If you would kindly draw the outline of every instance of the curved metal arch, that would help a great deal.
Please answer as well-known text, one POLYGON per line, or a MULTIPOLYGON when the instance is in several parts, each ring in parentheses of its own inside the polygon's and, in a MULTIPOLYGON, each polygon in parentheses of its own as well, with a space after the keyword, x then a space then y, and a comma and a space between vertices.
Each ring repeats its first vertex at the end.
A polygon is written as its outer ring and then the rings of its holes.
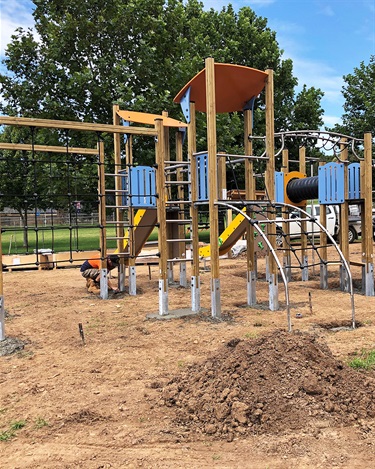
POLYGON ((214 204, 223 206, 231 209, 237 212, 242 214, 249 222, 252 225, 256 228, 258 232, 266 243, 274 259, 278 266, 284 284, 287 314, 288 332, 292 331, 291 317, 290 312, 289 291, 288 287, 288 283, 281 264, 276 254, 275 250, 272 246, 266 235, 256 221, 250 217, 238 207, 231 204, 224 202, 218 201, 214 204))
MULTIPOLYGON (((352 329, 355 329, 355 314, 354 295, 352 277, 350 270, 349 265, 335 240, 325 227, 306 211, 299 207, 289 204, 282 203, 272 204, 266 201, 262 204, 260 200, 256 202, 260 205, 273 205, 290 208, 296 211, 296 209, 306 217, 308 221, 315 223, 319 227, 321 231, 325 233, 332 244, 335 248, 344 266, 348 276, 350 300, 351 302, 351 313, 352 329)), ((272 246, 266 234, 262 230, 256 221, 252 219, 244 212, 239 207, 225 202, 217 201, 216 205, 225 206, 243 215, 248 220, 251 225, 253 225, 266 243, 279 269, 284 285, 287 310, 288 331, 291 332, 292 328, 291 323, 289 293, 288 283, 281 264, 276 254, 276 250, 272 246)), ((263 220, 262 222, 276 223, 276 221, 267 219, 269 220, 263 220)))
POLYGON ((354 295, 352 277, 349 265, 344 256, 341 250, 331 234, 329 233, 327 229, 310 214, 301 208, 290 204, 280 203, 276 205, 284 206, 292 209, 297 210, 306 216, 307 220, 314 223, 325 233, 332 244, 335 248, 341 260, 341 261, 345 268, 348 276, 349 286, 349 293, 351 298, 352 320, 352 328, 355 329, 355 318, 354 295))

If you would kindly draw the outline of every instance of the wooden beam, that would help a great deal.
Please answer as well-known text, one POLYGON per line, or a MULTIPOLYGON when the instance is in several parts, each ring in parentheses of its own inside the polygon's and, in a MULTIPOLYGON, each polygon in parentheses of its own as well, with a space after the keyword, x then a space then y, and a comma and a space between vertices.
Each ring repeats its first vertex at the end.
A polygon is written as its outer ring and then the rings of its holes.
POLYGON ((51 128, 62 129, 67 129, 81 131, 85 131, 126 134, 131 134, 151 136, 157 136, 157 131, 153 128, 146 128, 127 126, 81 122, 30 118, 0 116, 0 125, 26 126, 33 127, 51 128))
MULTIPOLYGON (((361 194, 364 200, 363 207, 364 208, 362 218, 362 260, 366 265, 366 269, 373 264, 373 236, 372 213, 372 136, 370 132, 364 134, 364 161, 361 167, 361 171, 363 171, 363 186, 361 186, 361 194)), ((367 269, 365 273, 368 273, 367 269)))
POLYGON ((193 203, 198 200, 198 191, 197 170, 196 157, 192 155, 196 152, 196 119, 195 102, 190 102, 190 121, 188 129, 188 159, 191 164, 191 198, 192 202, 191 207, 192 231, 191 235, 192 241, 192 253, 193 257, 192 272, 193 277, 197 283, 194 287, 198 288, 199 270, 199 241, 198 218, 198 207, 193 203))
MULTIPOLYGON (((301 255, 303 266, 306 259, 308 239, 306 234, 307 228, 307 224, 306 220, 301 220, 301 255)), ((306 175, 306 146, 299 146, 299 170, 302 174, 306 175)), ((302 270, 302 280, 307 280, 306 276, 306 270, 302 270)), ((301 208, 306 211, 306 199, 301 207, 301 208)), ((305 219, 305 216, 301 217, 305 219)))
MULTIPOLYGON (((253 161, 254 160, 246 158, 245 161, 245 182, 246 200, 255 200, 255 183, 253 161)), ((253 114, 251 110, 244 110, 244 151, 245 155, 253 155, 253 149, 252 140, 249 140, 249 136, 252 135, 253 121, 253 114)), ((254 271, 255 267, 255 252, 254 229, 252 225, 248 224, 246 237, 247 241, 247 271, 254 271)), ((251 210, 247 209, 247 215, 252 216, 251 210)))
MULTIPOLYGON (((124 205, 123 200, 125 194, 121 193, 123 180, 121 177, 117 176, 121 169, 121 145, 120 134, 116 133, 114 136, 114 151, 115 173, 115 187, 116 193, 115 197, 116 203, 116 221, 119 222, 116 226, 117 248, 118 252, 123 252, 124 237, 123 214, 123 210, 118 207, 124 205)), ((120 125, 120 118, 118 115, 119 105, 115 104, 113 107, 113 125, 120 125)), ((120 261, 124 266, 124 257, 120 261)))
POLYGON ((211 248, 210 252, 211 262, 211 276, 214 280, 219 278, 219 247, 218 240, 219 236, 218 227, 218 208, 215 203, 218 197, 217 159, 216 124, 215 82, 214 63, 213 57, 206 59, 206 76, 207 128, 208 158, 209 188, 209 202, 210 224, 210 242, 211 248))
POLYGON ((99 210, 99 220, 101 228, 100 235, 101 266, 101 269, 107 269, 107 263, 106 258, 107 254, 106 231, 106 209, 105 186, 105 156, 104 141, 98 142, 99 158, 98 174, 99 178, 98 183, 99 210))
MULTIPOLYGON (((340 227, 339 238, 340 248, 345 258, 348 263, 350 261, 349 254, 349 239, 348 235, 349 231, 349 214, 348 191, 348 168, 347 164, 344 164, 344 201, 339 207, 339 223, 340 227)), ((340 145, 341 153, 340 159, 343 161, 348 161, 348 152, 347 139, 343 138, 345 139, 341 139, 340 145)))
MULTIPOLYGON (((3 270, 1 265, 0 280, 0 341, 3 341, 5 338, 5 309, 4 305, 3 284, 3 270)), ((1 214, 0 217, 0 258, 3 259, 2 252, 2 245, 1 224, 1 214)))
MULTIPOLYGON (((275 202, 275 167, 274 134, 274 93, 273 70, 269 69, 266 71, 268 75, 266 87, 266 154, 268 158, 265 177, 266 194, 271 202, 275 202)), ((274 250, 276 247, 276 227, 274 223, 270 223, 268 226, 269 241, 274 250)), ((271 255, 269 260, 270 264, 270 273, 274 275, 277 282, 277 264, 271 255)), ((275 219, 275 214, 272 210, 268 217, 270 219, 275 219)))
POLYGON ((37 145, 15 143, 6 143, 0 142, 0 149, 7 150, 14 150, 16 151, 21 150, 42 152, 61 153, 79 154, 86 155, 98 155, 98 148, 87 148, 69 147, 59 146, 37 145))
POLYGON ((156 187, 158 196, 157 201, 157 218, 159 226, 158 241, 158 249, 160 254, 159 263, 159 280, 163 281, 164 293, 166 293, 167 285, 167 261, 168 257, 166 223, 166 198, 165 169, 165 137, 163 123, 163 119, 156 119, 155 122, 158 133, 158 137, 156 145, 156 162, 157 166, 156 177, 156 187))

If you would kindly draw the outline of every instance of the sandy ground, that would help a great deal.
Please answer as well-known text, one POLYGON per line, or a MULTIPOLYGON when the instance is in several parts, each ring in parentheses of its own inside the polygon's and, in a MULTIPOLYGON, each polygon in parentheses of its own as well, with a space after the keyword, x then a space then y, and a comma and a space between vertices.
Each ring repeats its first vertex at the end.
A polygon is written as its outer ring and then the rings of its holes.
MULTIPOLYGON (((167 402, 165 391, 172 381, 185 374, 185 392, 196 396, 193 384, 186 389, 187 378, 197 369, 201 376, 208 358, 223 356, 223 347, 241 341, 249 349, 255 341, 277 330, 285 331, 287 326, 283 286, 280 285, 280 312, 268 311, 268 286, 264 279, 259 280, 257 296, 259 303, 256 308, 246 308, 246 260, 242 257, 221 261, 221 296, 223 317, 221 321, 212 321, 209 312, 191 318, 168 320, 149 320, 145 315, 158 311, 158 267, 152 266, 150 281, 147 267, 139 267, 137 271, 138 296, 123 293, 104 301, 85 290, 85 283, 77 269, 4 273, 4 289, 7 337, 21 339, 25 344, 24 350, 0 358, 0 446, 1 468, 264 468, 369 468, 375 466, 375 421, 370 411, 355 412, 357 404, 349 399, 347 412, 337 407, 337 412, 350 415, 349 419, 332 419, 321 413, 306 414, 306 427, 292 425, 302 391, 298 389, 288 397, 290 403, 280 415, 279 427, 257 430, 257 425, 233 423, 233 432, 206 426, 198 407, 189 410, 195 428, 180 423, 176 406, 167 402), (84 343, 79 331, 79 323, 83 329, 84 343)), ((350 296, 338 290, 338 273, 332 267, 329 278, 330 290, 320 291, 318 271, 307 282, 295 281, 290 284, 293 330, 306 332, 328 346, 334 359, 345 364, 362 349, 375 349, 375 298, 355 294, 356 318, 361 327, 351 330, 330 328, 348 323, 351 317, 350 296)), ((169 287, 169 309, 184 308, 190 306, 190 290, 175 285, 169 287)), ((275 375, 269 367, 274 355, 266 355, 268 380, 274 379, 282 361, 287 368, 295 359, 299 341, 296 335, 297 345, 283 351, 282 358, 274 361, 275 375)), ((357 389, 361 396, 374 393, 373 372, 358 372, 357 389)), ((210 309, 210 271, 202 271, 202 308, 210 309)), ((276 400, 277 389, 269 380, 261 390, 268 406, 276 400)), ((341 396, 331 380, 329 397, 325 397, 325 406, 341 396)), ((310 406, 315 405, 316 393, 310 390, 308 397, 310 406)), ((351 246, 354 257, 360 255, 360 243, 351 246)), ((211 386, 206 401, 215 396, 215 386, 211 386)), ((215 374, 217 384, 228 378, 215 374)), ((251 380, 247 382, 249 394, 253 393, 251 380)), ((254 381, 262 374, 254 368, 254 381)), ((290 385, 293 389, 295 376, 291 372, 290 385)), ((358 274, 354 272, 355 285, 359 285, 358 274)), ((246 363, 241 362, 242 370, 246 371, 246 363)), ((268 353, 263 342, 262 353, 268 353)))

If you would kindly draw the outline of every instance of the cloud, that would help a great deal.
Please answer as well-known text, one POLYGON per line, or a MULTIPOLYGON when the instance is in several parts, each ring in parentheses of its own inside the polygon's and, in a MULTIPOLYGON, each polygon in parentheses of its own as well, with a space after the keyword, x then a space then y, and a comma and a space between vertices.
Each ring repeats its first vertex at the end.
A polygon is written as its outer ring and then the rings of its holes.
POLYGON ((0 58, 3 58, 6 47, 10 42, 12 36, 17 28, 21 27, 25 29, 32 27, 34 23, 32 12, 34 6, 32 2, 28 0, 0 0, 0 58))
POLYGON ((331 17, 335 15, 334 11, 333 10, 330 5, 325 5, 320 8, 319 13, 320 13, 325 16, 331 17))
POLYGON ((337 116, 324 115, 323 118, 324 123, 324 127, 333 127, 337 124, 341 124, 342 122, 342 121, 341 117, 337 116))

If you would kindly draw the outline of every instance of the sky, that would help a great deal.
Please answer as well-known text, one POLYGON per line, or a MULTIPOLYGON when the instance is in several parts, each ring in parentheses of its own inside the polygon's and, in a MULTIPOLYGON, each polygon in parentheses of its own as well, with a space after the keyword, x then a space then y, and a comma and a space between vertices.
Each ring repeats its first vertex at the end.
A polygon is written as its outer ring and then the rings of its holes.
MULTIPOLYGON (((375 55, 375 0, 234 0, 230 2, 236 10, 247 5, 259 16, 267 18, 270 29, 276 32, 276 38, 280 48, 284 51, 283 58, 290 58, 293 62, 293 71, 299 82, 297 93, 303 86, 319 88, 324 92, 322 106, 325 112, 324 126, 332 126, 340 121, 343 111, 344 99, 342 95, 342 88, 344 84, 343 76, 353 73, 362 61, 367 65, 371 55, 375 55)), ((34 4, 28 0, 0 0, 0 59, 4 59, 4 50, 16 28, 20 27, 27 28, 33 25, 32 9, 34 4)), ((228 4, 228 0, 203 0, 206 9, 212 8, 219 10, 228 4)), ((0 72, 4 73, 4 66, 0 64, 0 72)))

